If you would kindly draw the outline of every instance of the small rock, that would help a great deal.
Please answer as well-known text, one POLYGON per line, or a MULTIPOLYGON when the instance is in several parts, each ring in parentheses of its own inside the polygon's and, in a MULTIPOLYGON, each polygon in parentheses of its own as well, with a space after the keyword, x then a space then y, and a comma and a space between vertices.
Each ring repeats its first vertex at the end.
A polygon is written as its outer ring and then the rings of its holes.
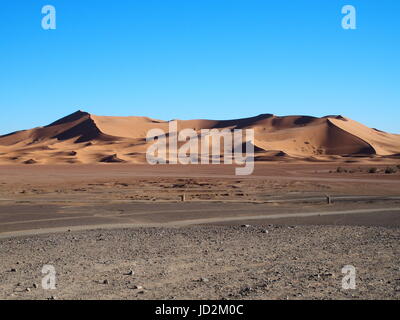
POLYGON ((239 293, 241 296, 245 296, 249 294, 252 290, 253 292, 253 288, 251 287, 247 287, 243 288, 243 289, 239 291, 239 293))
POLYGON ((49 300, 55 300, 58 298, 56 296, 52 296, 47 299, 49 300))
POLYGON ((31 290, 29 287, 25 289, 26 292, 30 292, 31 290))
POLYGON ((124 275, 130 275, 131 276, 135 274, 134 271, 131 270, 129 271, 124 275))
POLYGON ((33 285, 33 288, 37 289, 38 287, 38 286, 35 282, 33 285))
POLYGON ((14 268, 12 268, 11 267, 10 272, 16 272, 18 270, 14 268))
POLYGON ((25 164, 33 164, 37 163, 34 159, 30 159, 23 162, 25 164))
POLYGON ((268 234, 270 232, 267 230, 262 230, 262 233, 268 234))
POLYGON ((143 288, 143 286, 139 285, 135 285, 133 288, 137 290, 142 290, 143 288))
POLYGON ((249 227, 251 226, 247 224, 245 224, 240 227, 250 228, 249 227))
POLYGON ((202 277, 204 278, 200 278, 200 282, 209 282, 209 279, 207 278, 202 277))
POLYGON ((109 284, 109 282, 106 278, 105 281, 104 279, 102 283, 105 284, 109 284))

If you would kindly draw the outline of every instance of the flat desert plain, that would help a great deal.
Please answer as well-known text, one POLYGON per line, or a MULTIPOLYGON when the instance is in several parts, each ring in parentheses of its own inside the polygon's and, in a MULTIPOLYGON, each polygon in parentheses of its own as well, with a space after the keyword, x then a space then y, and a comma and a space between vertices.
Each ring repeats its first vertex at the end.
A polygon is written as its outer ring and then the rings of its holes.
POLYGON ((118 163, 88 164, 5 164, 0 167, 0 299, 400 299, 400 172, 385 173, 386 168, 399 166, 400 160, 395 157, 376 160, 369 158, 326 162, 257 162, 251 176, 235 176, 235 165, 157 165, 118 163), (342 289, 342 267, 353 265, 356 271, 356 289, 342 289), (43 289, 43 265, 53 265, 56 273, 56 289, 43 289))

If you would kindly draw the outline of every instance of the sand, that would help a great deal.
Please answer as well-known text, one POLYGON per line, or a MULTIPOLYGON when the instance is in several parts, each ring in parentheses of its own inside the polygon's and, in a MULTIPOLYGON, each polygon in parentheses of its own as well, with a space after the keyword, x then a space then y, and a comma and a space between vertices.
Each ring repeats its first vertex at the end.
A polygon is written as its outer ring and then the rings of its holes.
MULTIPOLYGON (((189 128, 195 130, 199 136, 201 129, 254 129, 255 139, 256 161, 361 161, 370 162, 385 161, 388 157, 400 158, 400 135, 392 134, 369 128, 353 120, 340 116, 330 116, 319 118, 307 116, 288 116, 280 117, 269 114, 263 114, 255 117, 232 120, 177 120, 178 130, 189 128)), ((146 163, 146 151, 152 142, 146 142, 146 135, 150 129, 161 129, 168 133, 169 121, 152 119, 147 117, 122 117, 96 116, 80 110, 46 126, 12 133, 0 137, 0 164, 24 164, 28 165, 45 164, 84 164, 107 163, 146 163)))

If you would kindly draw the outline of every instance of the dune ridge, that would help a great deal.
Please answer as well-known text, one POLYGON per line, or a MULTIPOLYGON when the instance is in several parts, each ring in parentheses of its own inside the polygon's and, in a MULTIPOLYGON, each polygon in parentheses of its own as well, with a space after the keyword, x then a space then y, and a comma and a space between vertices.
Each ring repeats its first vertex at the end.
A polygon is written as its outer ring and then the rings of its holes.
MULTIPOLYGON (((205 119, 185 120, 177 120, 178 130, 190 128, 199 133, 201 129, 255 129, 255 161, 322 161, 353 157, 374 159, 400 157, 400 135, 388 133, 367 127, 360 123, 345 117, 332 115, 319 118, 310 116, 276 116, 272 114, 262 114, 254 117, 229 120, 209 120, 205 119)), ((150 144, 145 141, 148 130, 158 128, 168 132, 169 121, 135 116, 123 117, 97 116, 79 110, 46 126, 14 132, 0 137, 0 164, 35 164, 80 163, 84 164, 97 163, 146 163, 146 151, 150 144)))

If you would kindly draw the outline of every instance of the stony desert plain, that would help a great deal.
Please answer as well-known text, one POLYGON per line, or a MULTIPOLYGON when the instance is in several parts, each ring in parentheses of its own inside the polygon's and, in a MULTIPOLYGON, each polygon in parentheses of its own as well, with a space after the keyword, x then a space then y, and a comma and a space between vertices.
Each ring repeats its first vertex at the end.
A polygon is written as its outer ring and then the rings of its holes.
MULTIPOLYGON (((234 123, 212 123, 216 128, 236 126, 256 128, 256 160, 254 172, 247 176, 235 176, 235 165, 150 165, 140 161, 144 129, 135 122, 137 137, 129 136, 120 119, 96 119, 87 114, 77 113, 48 126, 0 137, 0 299, 400 299, 400 136, 367 128, 341 117, 277 119, 269 115, 234 123), (356 289, 342 289, 342 267, 352 264, 356 271, 356 289), (43 265, 53 265, 56 272, 56 289, 42 288, 43 265), (106 137, 103 132, 119 127, 106 137)), ((147 124, 160 122, 140 119, 147 124)))

